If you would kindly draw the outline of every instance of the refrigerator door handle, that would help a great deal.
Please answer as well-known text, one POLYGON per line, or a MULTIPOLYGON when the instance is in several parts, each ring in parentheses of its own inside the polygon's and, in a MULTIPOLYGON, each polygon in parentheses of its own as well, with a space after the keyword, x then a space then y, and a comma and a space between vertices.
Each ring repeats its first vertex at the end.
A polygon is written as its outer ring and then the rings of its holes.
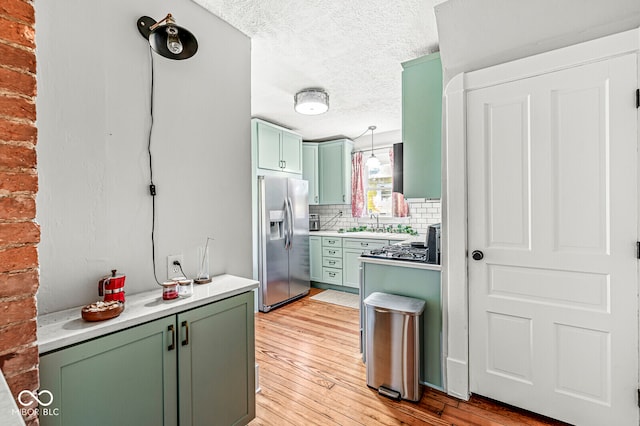
POLYGON ((284 246, 286 250, 288 250, 290 246, 289 231, 288 232, 290 219, 289 214, 288 200, 286 199, 285 198, 284 213, 284 246))
POLYGON ((293 215, 292 202, 290 197, 287 197, 286 202, 287 206, 288 218, 287 224, 288 240, 289 240, 288 249, 291 249, 293 241, 293 234, 294 230, 293 219, 293 215))

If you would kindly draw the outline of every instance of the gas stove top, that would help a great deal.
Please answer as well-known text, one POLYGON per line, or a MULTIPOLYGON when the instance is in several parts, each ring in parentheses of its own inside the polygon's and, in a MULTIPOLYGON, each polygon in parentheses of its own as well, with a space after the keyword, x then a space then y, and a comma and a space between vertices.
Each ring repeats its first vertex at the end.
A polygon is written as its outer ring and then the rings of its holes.
POLYGON ((377 258, 415 262, 428 263, 429 255, 428 257, 429 249, 424 246, 400 245, 393 245, 391 246, 387 246, 377 249, 367 251, 362 254, 363 257, 377 258))

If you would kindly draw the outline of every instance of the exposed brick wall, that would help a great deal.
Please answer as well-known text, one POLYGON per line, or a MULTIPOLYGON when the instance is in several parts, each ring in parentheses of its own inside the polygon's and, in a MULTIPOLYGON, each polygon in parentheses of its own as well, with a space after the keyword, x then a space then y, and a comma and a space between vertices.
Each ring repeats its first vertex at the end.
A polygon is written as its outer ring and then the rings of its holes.
MULTIPOLYGON (((36 92, 35 19, 33 2, 24 0, 1 0, 0 5, 0 367, 14 396, 24 389, 34 391, 39 388, 38 369, 38 353, 36 341, 36 301, 35 296, 39 283, 37 246, 41 232, 35 221, 36 206, 35 197, 38 187, 35 147, 37 140, 35 96, 36 92)), ((38 425, 38 419, 32 415, 25 418, 28 425, 38 425)))

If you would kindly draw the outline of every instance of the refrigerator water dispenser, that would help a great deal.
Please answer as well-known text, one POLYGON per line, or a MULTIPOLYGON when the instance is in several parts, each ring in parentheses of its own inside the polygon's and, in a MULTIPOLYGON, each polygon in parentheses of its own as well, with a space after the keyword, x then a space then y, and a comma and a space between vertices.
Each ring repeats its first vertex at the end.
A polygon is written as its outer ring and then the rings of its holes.
POLYGON ((269 230, 269 240, 278 240, 284 238, 284 211, 280 210, 269 210, 269 219, 270 223, 269 230))

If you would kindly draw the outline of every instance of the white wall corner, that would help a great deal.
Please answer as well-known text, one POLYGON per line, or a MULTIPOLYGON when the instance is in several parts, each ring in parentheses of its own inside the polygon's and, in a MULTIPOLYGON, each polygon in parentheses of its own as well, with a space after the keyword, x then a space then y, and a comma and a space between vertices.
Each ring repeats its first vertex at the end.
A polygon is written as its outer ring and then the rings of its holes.
POLYGON ((467 400, 469 391, 468 350, 468 306, 467 283, 467 255, 466 154, 465 131, 466 133, 464 91, 465 74, 460 74, 453 78, 447 85, 444 92, 443 128, 443 179, 442 218, 442 278, 444 310, 446 317, 444 318, 446 346, 446 388, 448 393, 467 400))
POLYGON ((465 400, 468 400, 470 396, 468 374, 469 368, 467 360, 461 360, 448 357, 446 360, 447 374, 447 391, 449 395, 465 400))

